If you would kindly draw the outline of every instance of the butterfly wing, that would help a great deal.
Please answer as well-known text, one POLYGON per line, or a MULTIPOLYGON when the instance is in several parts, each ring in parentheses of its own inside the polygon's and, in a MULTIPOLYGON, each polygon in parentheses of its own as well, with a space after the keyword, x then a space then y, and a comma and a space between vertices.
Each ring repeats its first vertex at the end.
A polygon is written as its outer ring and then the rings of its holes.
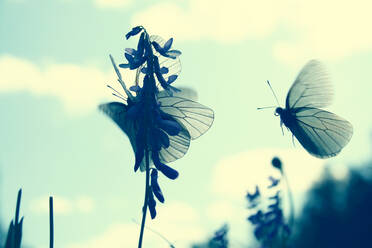
POLYGON ((131 121, 129 121, 126 117, 127 109, 127 105, 117 102, 112 102, 108 103, 99 105, 99 110, 100 110, 113 120, 119 127, 128 137, 133 149, 135 153, 136 151, 135 138, 138 131, 138 127, 135 122, 131 121))
POLYGON ((163 90, 158 92, 157 94, 157 98, 162 97, 170 97, 174 96, 175 97, 179 97, 194 101, 197 101, 198 99, 198 95, 196 91, 194 89, 186 87, 177 87, 178 91, 170 93, 169 91, 163 90))
POLYGON ((305 149, 311 154, 320 158, 328 158, 337 155, 350 140, 353 133, 353 126, 346 120, 330 112, 315 108, 301 108, 294 114, 294 118, 290 125, 286 125, 305 149))
POLYGON ((166 163, 172 162, 184 156, 188 150, 190 143, 190 139, 191 139, 190 135, 187 130, 182 129, 178 135, 172 136, 171 136, 167 134, 170 142, 169 141, 170 146, 166 148, 162 147, 159 153, 159 157, 161 162, 166 163))
MULTIPOLYGON (((110 102, 112 103, 103 104, 99 105, 99 109, 102 111, 116 123, 119 127, 128 137, 132 146, 134 152, 136 152, 136 143, 135 138, 138 131, 138 125, 133 121, 126 118, 127 108, 125 104, 117 102, 110 102)), ((178 135, 172 136, 169 135, 165 132, 168 136, 169 140, 169 147, 165 148, 162 148, 159 154, 160 161, 164 163, 168 163, 176 160, 182 157, 187 151, 189 147, 190 141, 190 135, 187 130, 182 130, 178 135)), ((145 167, 144 159, 140 166, 142 172, 145 167)))
POLYGON ((160 96, 157 98, 160 105, 160 109, 165 113, 171 116, 183 126, 185 130, 187 130, 190 135, 191 139, 195 139, 202 135, 209 129, 213 122, 214 118, 214 114, 213 110, 205 106, 191 100, 184 98, 175 96, 171 97, 165 96, 160 96))
POLYGON ((286 109, 291 109, 305 107, 314 107, 316 108, 328 106, 331 103, 333 94, 332 86, 328 77, 325 69, 321 63, 315 60, 311 60, 305 65, 298 75, 295 81, 291 87, 287 95, 286 102, 286 109))

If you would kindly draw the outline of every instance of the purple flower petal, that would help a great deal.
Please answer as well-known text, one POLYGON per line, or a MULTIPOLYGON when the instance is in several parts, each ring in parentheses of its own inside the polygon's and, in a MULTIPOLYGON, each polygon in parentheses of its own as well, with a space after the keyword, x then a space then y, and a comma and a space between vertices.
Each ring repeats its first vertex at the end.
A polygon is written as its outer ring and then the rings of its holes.
POLYGON ((178 135, 181 130, 182 130, 182 126, 178 123, 176 121, 168 120, 162 120, 162 119, 158 121, 158 123, 159 127, 169 134, 169 135, 174 136, 174 135, 178 135))
POLYGON ((147 74, 148 70, 147 71, 147 67, 143 67, 142 66, 141 71, 143 74, 147 74))
POLYGON ((170 70, 166 67, 161 67, 160 69, 160 73, 163 74, 167 74, 169 71, 170 70))
POLYGON ((131 66, 128 64, 119 64, 119 67, 122 68, 128 68, 131 66))
POLYGON ((170 84, 174 82, 178 77, 177 75, 172 75, 168 77, 168 79, 167 83, 170 84))
POLYGON ((163 56, 168 57, 174 59, 175 59, 182 54, 181 53, 181 52, 177 50, 169 50, 171 51, 167 51, 163 56))
POLYGON ((173 40, 173 38, 170 38, 164 45, 163 49, 164 51, 168 51, 170 48, 172 44, 173 40))
POLYGON ((137 27, 132 28, 132 30, 125 35, 126 37, 126 39, 128 39, 132 36, 134 36, 138 34, 142 29, 143 28, 139 26, 135 26, 137 27))
POLYGON ((130 55, 134 56, 138 53, 137 52, 135 49, 131 48, 126 48, 125 51, 127 53, 130 55))
POLYGON ((151 184, 152 190, 156 198, 162 203, 164 203, 164 197, 161 190, 159 185, 157 181, 158 175, 158 173, 156 169, 153 169, 151 175, 151 184))
POLYGON ((155 49, 155 50, 161 54, 165 53, 164 52, 163 48, 156 42, 154 41, 153 40, 152 44, 155 49))
POLYGON ((148 201, 148 205, 150 213, 151 218, 154 219, 156 216, 156 208, 155 210, 156 204, 156 200, 155 202, 153 195, 153 193, 150 189, 148 201))
POLYGON ((159 158, 159 154, 155 152, 156 153, 152 153, 152 157, 155 167, 163 173, 164 175, 173 180, 177 178, 179 174, 177 171, 166 165, 160 162, 159 158))
POLYGON ((130 64, 134 63, 134 57, 128 53, 125 53, 125 56, 127 60, 129 63, 130 64))

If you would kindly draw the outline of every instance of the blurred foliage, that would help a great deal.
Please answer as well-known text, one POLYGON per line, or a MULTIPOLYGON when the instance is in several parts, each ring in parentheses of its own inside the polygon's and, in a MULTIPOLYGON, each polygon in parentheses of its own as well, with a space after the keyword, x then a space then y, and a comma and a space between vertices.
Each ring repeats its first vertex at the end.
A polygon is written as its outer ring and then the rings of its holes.
MULTIPOLYGON (((262 248, 282 247, 286 247, 291 233, 290 227, 283 213, 281 192, 278 186, 283 178, 286 183, 287 179, 281 161, 278 157, 274 157, 272 161, 272 166, 280 171, 281 177, 279 178, 269 177, 271 184, 266 188, 275 190, 275 195, 271 196, 266 199, 262 199, 259 187, 256 184, 256 189, 253 194, 247 193, 246 198, 248 201, 248 208, 256 211, 246 219, 254 226, 254 236, 260 244, 262 248), (263 205, 267 205, 264 208, 263 205)), ((286 184, 287 188, 286 189, 289 193, 292 202, 291 192, 288 183, 286 184)), ((290 211, 293 211, 292 207, 290 211)))
POLYGON ((302 214, 298 219, 294 231, 295 231, 291 247, 312 248, 314 247, 323 248, 335 247, 340 248, 372 247, 372 216, 371 212, 372 208, 372 161, 365 166, 355 169, 350 170, 345 178, 341 179, 334 178, 329 170, 326 170, 321 181, 312 187, 309 193, 303 209, 302 214))
POLYGON ((192 245, 192 248, 227 248, 228 246, 228 236, 227 238, 228 231, 228 227, 226 224, 224 225, 214 233, 213 237, 212 237, 206 242, 202 244, 196 244, 192 245))
MULTIPOLYGON (((271 247, 304 248, 331 248, 335 247, 340 248, 361 248, 372 247, 372 160, 361 166, 350 166, 344 176, 336 176, 327 166, 322 177, 309 191, 305 200, 301 214, 297 216, 290 241, 286 245, 280 244, 271 247)), ((227 226, 224 226, 211 238, 205 243, 192 245, 192 248, 213 248, 228 247, 229 242, 227 236, 227 226), (216 242, 216 240, 223 240, 223 242, 216 242), (221 237, 221 239, 216 239, 217 236, 221 237)), ((252 246, 238 246, 241 247, 265 247, 263 243, 252 246)), ((259 195, 258 189, 256 193, 249 195, 252 199, 259 195)))

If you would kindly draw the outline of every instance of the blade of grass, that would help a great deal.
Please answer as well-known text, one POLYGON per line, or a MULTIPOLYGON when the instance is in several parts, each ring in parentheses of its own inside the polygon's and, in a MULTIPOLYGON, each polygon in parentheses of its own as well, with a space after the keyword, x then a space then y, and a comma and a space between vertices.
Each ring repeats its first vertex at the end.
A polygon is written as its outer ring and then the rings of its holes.
POLYGON ((53 212, 53 198, 51 195, 49 198, 49 216, 50 232, 50 248, 53 248, 54 242, 54 229, 53 212))

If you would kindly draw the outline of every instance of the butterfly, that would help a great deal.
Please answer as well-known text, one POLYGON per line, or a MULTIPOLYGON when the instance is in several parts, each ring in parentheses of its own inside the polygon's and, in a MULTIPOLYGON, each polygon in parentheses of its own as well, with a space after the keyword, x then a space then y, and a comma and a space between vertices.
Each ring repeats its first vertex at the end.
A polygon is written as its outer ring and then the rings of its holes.
MULTIPOLYGON (((164 132, 170 142, 165 146, 161 147, 159 154, 160 162, 165 163, 172 162, 184 156, 188 150, 191 140, 198 138, 208 130, 212 124, 214 119, 214 114, 213 110, 201 104, 190 99, 197 93, 188 89, 184 89, 170 94, 164 90, 155 93, 157 103, 162 114, 181 125, 182 129, 177 135, 170 135, 166 132, 164 132)), ((100 105, 99 109, 114 121, 118 126, 128 137, 135 153, 136 153, 136 137, 141 130, 139 125, 130 118, 127 118, 127 112, 138 96, 133 96, 131 101, 129 92, 126 88, 124 82, 122 82, 121 75, 112 57, 110 55, 111 61, 118 76, 120 84, 122 85, 124 90, 128 94, 127 104, 119 102, 112 102, 100 105)), ((137 69, 136 84, 138 86, 140 72, 142 68, 137 69)), ((145 170, 144 159, 140 165, 141 171, 145 170)), ((175 63, 179 63, 177 60, 175 63)))
POLYGON ((331 102, 333 94, 332 87, 326 72, 322 64, 315 60, 311 60, 303 67, 290 89, 286 98, 285 108, 276 107, 275 114, 280 116, 281 122, 281 127, 283 123, 292 133, 304 148, 312 155, 319 158, 327 158, 335 156, 347 145, 351 138, 353 133, 353 128, 350 122, 335 114, 320 108, 328 106, 331 102))

